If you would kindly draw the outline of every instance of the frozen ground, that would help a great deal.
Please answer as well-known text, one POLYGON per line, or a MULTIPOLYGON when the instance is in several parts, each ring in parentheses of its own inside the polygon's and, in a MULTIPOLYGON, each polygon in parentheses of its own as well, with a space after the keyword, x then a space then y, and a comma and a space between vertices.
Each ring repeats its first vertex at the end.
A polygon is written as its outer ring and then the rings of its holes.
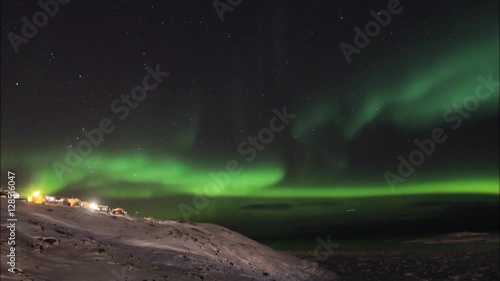
POLYGON ((336 271, 341 281, 495 281, 499 280, 499 258, 498 249, 476 249, 478 250, 435 251, 393 251, 385 252, 381 251, 359 252, 339 252, 332 255, 321 265, 325 268, 336 271))
POLYGON ((183 223, 175 221, 158 221, 110 215, 78 208, 44 205, 36 205, 17 201, 16 265, 18 273, 14 274, 7 271, 7 254, 10 246, 7 245, 8 232, 6 220, 6 200, 1 198, 2 225, 1 230, 1 280, 99 281, 97 280, 118 281, 169 280, 177 281, 188 280, 229 280, 233 281, 264 280, 284 281, 297 280, 337 280, 333 273, 317 268, 315 263, 305 263, 297 257, 273 250, 237 233, 216 225, 183 223))
MULTIPOLYGON (((337 272, 339 280, 346 281, 495 281, 499 280, 499 269, 500 257, 498 239, 498 235, 492 235, 485 233, 453 233, 451 234, 408 241, 394 245, 389 248, 365 251, 342 251, 341 248, 322 259, 318 259, 323 268, 337 272)), ((307 259, 311 259, 311 253, 295 252, 296 256, 307 259)))

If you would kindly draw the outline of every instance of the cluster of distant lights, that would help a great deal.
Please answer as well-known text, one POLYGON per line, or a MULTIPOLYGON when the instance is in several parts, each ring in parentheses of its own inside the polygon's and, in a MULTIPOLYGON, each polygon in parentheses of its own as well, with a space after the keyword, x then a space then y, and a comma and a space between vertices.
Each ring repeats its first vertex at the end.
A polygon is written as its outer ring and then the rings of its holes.
MULTIPOLYGON (((94 210, 99 210, 98 205, 98 204, 94 202, 90 202, 92 203, 89 203, 89 209, 94 210)), ((35 197, 39 197, 41 195, 40 191, 36 191, 34 192, 33 192, 32 196, 35 197)))

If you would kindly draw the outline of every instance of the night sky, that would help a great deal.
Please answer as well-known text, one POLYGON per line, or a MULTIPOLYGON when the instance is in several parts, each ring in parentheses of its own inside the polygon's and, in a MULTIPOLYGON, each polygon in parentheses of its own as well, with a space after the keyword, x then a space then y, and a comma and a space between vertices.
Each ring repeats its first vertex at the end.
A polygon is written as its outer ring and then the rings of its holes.
POLYGON ((168 219, 188 220, 218 223, 260 240, 298 239, 330 234, 335 238, 364 237, 456 231, 498 231, 499 157, 499 1, 400 1, 399 11, 362 49, 355 46, 355 26, 363 30, 374 18, 370 11, 387 10, 389 1, 242 1, 219 16, 212 1, 73 1, 58 5, 58 10, 31 38, 13 41, 23 35, 23 16, 33 23, 33 15, 43 9, 34 1, 1 1, 1 177, 4 186, 8 169, 16 172, 19 192, 28 194, 36 190, 55 196, 72 196, 125 208, 130 214, 168 219), (214 193, 204 194, 206 185, 217 181, 210 174, 225 173, 230 162, 238 172, 214 193), (401 162, 410 161, 410 154, 417 163, 413 169, 403 168, 404 176, 397 170, 401 162), (340 48, 342 41, 357 49, 347 60, 340 48), (269 138, 271 123, 281 128, 269 138), (275 118, 286 110, 292 119, 275 118), (101 140, 95 130, 106 128, 101 140), (249 138, 257 137, 258 144, 253 146, 249 138))

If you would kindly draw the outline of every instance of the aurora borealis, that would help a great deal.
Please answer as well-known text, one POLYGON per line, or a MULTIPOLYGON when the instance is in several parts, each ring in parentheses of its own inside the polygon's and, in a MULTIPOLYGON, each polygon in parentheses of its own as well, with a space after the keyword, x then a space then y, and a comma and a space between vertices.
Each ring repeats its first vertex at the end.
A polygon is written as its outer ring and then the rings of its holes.
MULTIPOLYGON (((20 192, 30 193, 35 190, 58 196, 73 196, 121 206, 133 214, 169 219, 182 219, 179 204, 192 205, 193 198, 204 194, 204 187, 215 180, 210 174, 224 171, 228 161, 236 161, 241 171, 209 198, 209 204, 191 216, 190 220, 218 223, 261 239, 309 237, 325 233, 336 233, 340 236, 364 232, 378 223, 391 226, 394 235, 410 224, 419 225, 429 220, 428 233, 468 228, 489 231, 498 229, 497 213, 487 213, 498 208, 499 48, 498 1, 462 1, 458 3, 400 0, 405 9, 348 65, 338 47, 339 42, 352 40, 353 28, 370 21, 370 10, 382 10, 387 4, 319 1, 297 5, 283 1, 252 3, 245 1, 221 22, 210 3, 174 1, 153 4, 134 1, 89 4, 72 1, 15 55, 8 40, 2 40, 1 167, 2 186, 8 169, 17 172, 20 192), (397 170, 399 154, 407 157, 416 147, 413 140, 428 138, 436 127, 442 128, 448 137, 406 181, 392 188, 385 181, 384 172, 397 170), (122 121, 111 110, 111 102, 141 83, 145 66, 159 65, 171 74, 122 121), (99 120, 110 117, 117 128, 59 180, 52 164, 56 161, 64 163, 67 156, 86 136, 81 132, 98 127, 99 120), (285 107, 297 117, 250 161, 237 150, 241 143, 268 126, 275 108, 285 107), (479 84, 490 95, 455 128, 443 115, 449 110, 453 110, 474 94, 479 84)), ((21 18, 36 11, 36 4, 2 1, 2 38, 22 27, 21 18)))

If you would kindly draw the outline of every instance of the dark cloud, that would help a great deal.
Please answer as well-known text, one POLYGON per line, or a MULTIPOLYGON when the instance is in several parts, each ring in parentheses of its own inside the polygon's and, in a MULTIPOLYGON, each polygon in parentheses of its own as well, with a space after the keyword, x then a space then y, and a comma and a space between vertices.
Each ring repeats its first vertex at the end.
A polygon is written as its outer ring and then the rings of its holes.
POLYGON ((422 208, 435 207, 444 207, 453 204, 453 202, 451 201, 439 200, 441 201, 422 201, 409 203, 407 206, 410 207, 422 208))
POLYGON ((325 206, 325 207, 337 205, 339 203, 336 201, 314 201, 310 202, 301 203, 298 205, 302 207, 313 206, 325 206))

